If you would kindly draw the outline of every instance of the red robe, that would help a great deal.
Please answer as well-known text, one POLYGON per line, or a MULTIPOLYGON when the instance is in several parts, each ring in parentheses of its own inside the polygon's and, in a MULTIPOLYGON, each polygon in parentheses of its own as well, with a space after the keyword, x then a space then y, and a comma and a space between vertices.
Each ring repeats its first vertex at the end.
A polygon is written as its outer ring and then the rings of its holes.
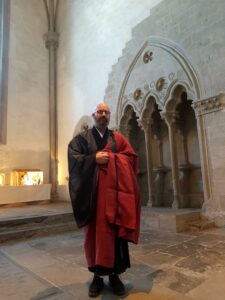
POLYGON ((98 193, 96 213, 96 218, 84 227, 85 235, 85 253, 87 261, 89 267, 101 266, 113 269, 115 257, 115 251, 114 247, 115 241, 115 225, 118 225, 118 237, 123 238, 134 243, 138 242, 140 227, 140 208, 141 206, 140 195, 137 182, 137 155, 124 137, 118 133, 114 131, 117 153, 112 153, 108 143, 102 151, 109 151, 109 161, 107 165, 101 165, 99 168, 98 189, 98 193))

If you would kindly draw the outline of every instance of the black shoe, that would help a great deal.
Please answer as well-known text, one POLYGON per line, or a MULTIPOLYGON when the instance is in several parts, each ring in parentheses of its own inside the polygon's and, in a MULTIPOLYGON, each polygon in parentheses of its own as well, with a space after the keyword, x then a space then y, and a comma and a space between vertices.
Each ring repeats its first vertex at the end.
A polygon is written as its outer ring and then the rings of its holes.
POLYGON ((113 291, 116 295, 121 296, 126 294, 125 286, 124 285, 117 274, 111 274, 113 275, 109 275, 109 284, 113 290, 113 291))
POLYGON ((94 275, 93 279, 89 287, 89 297, 96 297, 100 294, 102 289, 103 289, 104 286, 104 282, 102 278, 98 276, 94 275))

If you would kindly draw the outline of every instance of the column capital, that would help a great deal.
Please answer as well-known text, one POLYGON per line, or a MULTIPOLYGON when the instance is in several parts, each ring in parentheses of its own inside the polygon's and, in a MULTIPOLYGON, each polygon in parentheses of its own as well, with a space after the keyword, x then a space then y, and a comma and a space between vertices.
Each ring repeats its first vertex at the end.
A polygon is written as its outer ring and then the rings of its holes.
POLYGON ((176 123, 178 117, 178 113, 175 111, 168 111, 164 112, 161 112, 161 115, 163 119, 165 119, 166 122, 168 126, 174 126, 176 123))
POLYGON ((145 119, 140 119, 138 120, 138 124, 145 132, 149 132, 151 130, 151 126, 153 122, 154 121, 150 118, 143 118, 145 119))
POLYGON ((59 45, 59 33, 52 31, 48 31, 45 35, 44 33, 45 46, 47 49, 52 48, 57 49, 59 45))

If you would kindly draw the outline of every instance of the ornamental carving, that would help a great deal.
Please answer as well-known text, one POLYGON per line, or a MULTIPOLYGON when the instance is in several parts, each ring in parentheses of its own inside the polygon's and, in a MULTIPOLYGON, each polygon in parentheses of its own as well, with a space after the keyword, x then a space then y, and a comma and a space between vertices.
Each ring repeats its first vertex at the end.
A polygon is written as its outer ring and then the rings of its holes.
POLYGON ((144 89, 145 91, 149 91, 150 89, 150 88, 149 84, 145 84, 144 89))
POLYGON ((135 99, 136 101, 140 99, 142 95, 142 92, 140 88, 137 88, 133 94, 134 101, 135 99))
POLYGON ((171 72, 168 77, 171 82, 175 77, 175 73, 171 72))
POLYGON ((155 86, 155 81, 151 81, 150 86, 152 88, 156 87, 155 86))
POLYGON ((50 48, 52 47, 56 49, 57 47, 58 49, 59 43, 59 34, 56 32, 48 31, 50 32, 47 32, 44 36, 45 44, 46 48, 50 48))
POLYGON ((143 56, 143 62, 146 64, 150 61, 154 60, 153 59, 153 52, 149 51, 146 51, 143 56))
POLYGON ((156 89, 157 91, 161 91, 165 85, 165 79, 166 78, 162 77, 158 79, 156 83, 156 89))
POLYGON ((216 97, 212 97, 207 99, 197 101, 192 104, 192 106, 194 109, 197 116, 198 116, 210 113, 221 110, 222 109, 225 107, 225 102, 224 98, 217 96, 216 97))

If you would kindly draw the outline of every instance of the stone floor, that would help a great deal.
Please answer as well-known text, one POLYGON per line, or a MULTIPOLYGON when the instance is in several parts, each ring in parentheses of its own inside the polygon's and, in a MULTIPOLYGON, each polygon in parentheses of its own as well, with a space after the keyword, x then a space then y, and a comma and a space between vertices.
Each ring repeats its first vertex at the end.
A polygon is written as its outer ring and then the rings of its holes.
MULTIPOLYGON (((122 277, 127 289, 127 295, 122 299, 178 300, 225 300, 225 227, 201 232, 193 232, 178 234, 147 230, 142 231, 139 245, 130 245, 132 267, 122 277)), ((73 300, 78 299, 83 300, 88 299, 87 290, 92 275, 87 271, 82 244, 83 244, 83 236, 82 231, 68 233, 1 245, 0 250, 0 300, 73 300)), ((106 279, 103 293, 97 299, 109 300, 120 299, 112 294, 106 279)))

